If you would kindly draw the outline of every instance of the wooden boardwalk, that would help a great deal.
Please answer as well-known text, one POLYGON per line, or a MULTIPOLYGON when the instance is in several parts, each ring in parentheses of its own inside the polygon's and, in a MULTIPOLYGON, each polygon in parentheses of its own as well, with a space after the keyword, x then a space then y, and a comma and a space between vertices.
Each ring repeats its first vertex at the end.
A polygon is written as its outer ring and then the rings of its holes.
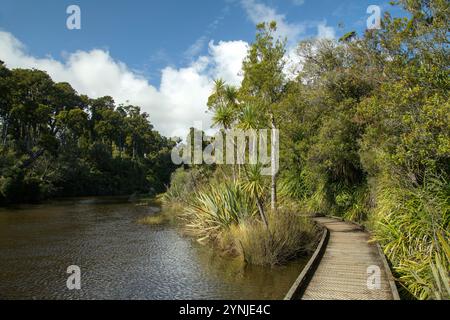
POLYGON ((329 231, 329 240, 325 251, 318 266, 307 285, 302 295, 302 300, 391 300, 398 299, 398 293, 393 282, 392 276, 388 266, 377 245, 368 243, 369 239, 369 234, 356 225, 332 218, 315 218, 316 222, 326 227, 329 231), (380 273, 380 285, 379 289, 369 288, 368 283, 368 268, 374 266, 379 267, 380 273))

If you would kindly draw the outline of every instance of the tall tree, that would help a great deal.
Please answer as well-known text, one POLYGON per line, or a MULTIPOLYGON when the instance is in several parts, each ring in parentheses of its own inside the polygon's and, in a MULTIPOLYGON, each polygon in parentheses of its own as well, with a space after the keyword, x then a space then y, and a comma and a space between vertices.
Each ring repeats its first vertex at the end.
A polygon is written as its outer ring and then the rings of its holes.
POLYGON ((257 106, 262 113, 269 119, 267 125, 272 129, 271 157, 271 209, 276 212, 277 206, 277 186, 278 164, 278 156, 276 148, 278 141, 276 111, 277 105, 281 100, 285 84, 285 78, 283 72, 285 63, 284 60, 286 41, 281 39, 275 39, 275 35, 277 28, 276 21, 268 23, 262 23, 257 26, 257 30, 256 41, 250 46, 248 54, 243 63, 244 78, 240 90, 240 98, 247 104, 257 106))

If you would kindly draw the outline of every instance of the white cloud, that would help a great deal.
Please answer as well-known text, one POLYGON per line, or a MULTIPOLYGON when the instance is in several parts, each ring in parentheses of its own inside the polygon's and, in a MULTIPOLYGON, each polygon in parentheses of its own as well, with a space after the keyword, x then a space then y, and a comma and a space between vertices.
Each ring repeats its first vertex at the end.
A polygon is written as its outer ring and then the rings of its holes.
POLYGON ((214 45, 214 42, 210 42, 209 47, 209 51, 215 62, 215 66, 213 73, 216 77, 221 78, 229 84, 239 86, 242 80, 241 68, 242 70, 242 62, 246 56, 248 49, 248 43, 241 41, 232 41, 226 42, 220 41, 218 45, 214 45))
MULTIPOLYGON (((249 19, 256 24, 263 22, 267 22, 276 21, 278 29, 277 31, 277 35, 288 39, 288 44, 287 48, 289 52, 301 39, 303 37, 307 35, 307 31, 311 28, 317 28, 317 33, 316 38, 323 39, 336 39, 336 32, 334 28, 327 25, 326 21, 303 21, 300 23, 296 23, 288 22, 285 14, 278 13, 276 9, 256 0, 240 0, 243 7, 249 19)), ((292 0, 293 5, 300 6, 304 4, 306 0, 292 0)), ((287 57, 291 56, 288 51, 287 57)))
POLYGON ((185 136, 190 128, 195 122, 202 121, 206 130, 210 124, 210 115, 206 113, 206 103, 212 87, 213 78, 221 77, 235 85, 241 82, 240 70, 242 62, 247 52, 247 44, 242 41, 219 42, 216 46, 212 41, 209 45, 209 55, 200 57, 185 68, 166 67, 161 74, 161 83, 159 89, 153 86, 143 77, 132 71, 123 63, 112 58, 109 52, 97 49, 89 51, 79 51, 68 54, 62 62, 51 57, 41 58, 36 58, 26 53, 25 46, 10 33, 0 31, 0 59, 4 61, 9 68, 34 68, 47 71, 56 82, 69 82, 79 93, 88 95, 93 98, 109 95, 113 97, 118 104, 127 102, 141 106, 143 111, 147 112, 156 129, 168 136, 185 136))
POLYGON ((278 29, 277 32, 279 36, 285 37, 290 41, 294 42, 298 40, 301 35, 305 33, 306 29, 305 24, 301 24, 291 23, 287 22, 286 15, 278 13, 275 9, 268 6, 255 0, 241 0, 241 3, 251 21, 256 24, 263 22, 267 22, 276 21, 278 29))
POLYGON ((322 39, 330 39, 332 40, 336 38, 336 32, 334 28, 330 26, 327 26, 326 21, 321 21, 317 26, 317 38, 322 39))

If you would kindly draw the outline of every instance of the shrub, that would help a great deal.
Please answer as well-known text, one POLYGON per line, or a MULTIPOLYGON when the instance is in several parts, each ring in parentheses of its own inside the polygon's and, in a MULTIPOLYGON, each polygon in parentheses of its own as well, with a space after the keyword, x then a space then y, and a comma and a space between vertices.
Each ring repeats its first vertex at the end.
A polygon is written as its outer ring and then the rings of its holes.
POLYGON ((289 171, 285 176, 280 179, 279 190, 280 196, 299 200, 303 200, 308 194, 309 190, 305 181, 306 179, 306 175, 305 170, 299 173, 294 171, 289 171))
POLYGON ((247 220, 257 214, 257 208, 255 199, 250 195, 242 190, 237 183, 229 182, 210 186, 201 191, 197 192, 189 202, 184 214, 184 218, 187 222, 187 229, 199 237, 199 241, 210 239, 216 239, 219 234, 234 224, 236 225, 247 220))
POLYGON ((0 177, 0 198, 3 198, 3 202, 6 203, 31 202, 31 203, 39 201, 43 196, 42 187, 42 182, 38 178, 25 176, 24 171, 16 168, 6 177, 0 177))
POLYGON ((165 203, 185 202, 198 188, 202 183, 205 177, 201 169, 193 168, 189 170, 185 170, 184 168, 179 168, 172 174, 170 186, 164 195, 163 199, 165 203))
POLYGON ((312 215, 317 214, 327 214, 330 207, 327 197, 326 187, 324 182, 319 181, 315 191, 312 194, 312 195, 305 200, 305 205, 304 205, 306 212, 312 215))
POLYGON ((261 221, 250 220, 232 227, 229 231, 236 246, 247 263, 257 265, 280 265, 298 257, 301 255, 307 255, 313 250, 317 233, 316 227, 309 218, 302 217, 290 211, 280 211, 276 213, 268 215, 269 225, 268 229, 261 221))

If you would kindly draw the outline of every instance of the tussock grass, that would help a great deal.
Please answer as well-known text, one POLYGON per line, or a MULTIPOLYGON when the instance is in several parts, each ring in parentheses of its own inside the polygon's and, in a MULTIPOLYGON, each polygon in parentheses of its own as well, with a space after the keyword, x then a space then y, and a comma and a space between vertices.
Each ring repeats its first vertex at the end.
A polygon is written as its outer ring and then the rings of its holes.
POLYGON ((228 182, 230 183, 212 185, 207 189, 196 193, 192 200, 190 200, 183 216, 184 220, 187 222, 186 227, 189 231, 198 237, 199 241, 216 239, 220 233, 229 228, 230 226, 239 224, 248 219, 254 217, 257 213, 256 201, 253 197, 242 190, 237 183, 228 182))
POLYGON ((398 182, 407 179, 398 179, 395 184, 392 179, 388 178, 379 182, 377 190, 377 205, 374 218, 375 224, 376 238, 383 245, 385 253, 391 261, 398 276, 398 280, 407 292, 418 299, 450 299, 449 281, 450 259, 449 229, 450 215, 450 186, 448 181, 442 178, 430 178, 425 180, 422 186, 398 182))
POLYGON ((141 218, 138 221, 139 224, 148 225, 162 225, 167 223, 171 221, 170 220, 166 215, 162 214, 156 214, 158 215, 153 215, 141 218))
POLYGON ((281 265, 300 256, 309 254, 314 248, 315 240, 317 237, 317 232, 316 228, 309 218, 301 217, 294 213, 289 211, 279 211, 275 213, 268 214, 269 229, 260 221, 248 221, 233 227, 229 231, 236 244, 237 249, 247 263, 255 265, 281 265))
POLYGON ((176 202, 169 204, 165 204, 165 203, 161 205, 161 211, 157 213, 140 218, 137 222, 144 225, 158 225, 171 224, 175 225, 179 222, 181 213, 184 208, 183 204, 176 202))

